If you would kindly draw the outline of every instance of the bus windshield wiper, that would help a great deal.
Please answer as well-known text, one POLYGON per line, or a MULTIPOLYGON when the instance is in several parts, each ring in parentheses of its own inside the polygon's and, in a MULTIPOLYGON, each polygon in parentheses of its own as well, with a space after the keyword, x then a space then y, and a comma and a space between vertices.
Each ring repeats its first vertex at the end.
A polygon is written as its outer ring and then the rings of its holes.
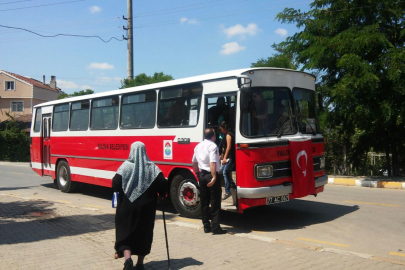
POLYGON ((289 118, 289 121, 285 121, 277 133, 277 138, 279 138, 283 135, 285 128, 289 122, 290 124, 292 120, 290 116, 289 118))

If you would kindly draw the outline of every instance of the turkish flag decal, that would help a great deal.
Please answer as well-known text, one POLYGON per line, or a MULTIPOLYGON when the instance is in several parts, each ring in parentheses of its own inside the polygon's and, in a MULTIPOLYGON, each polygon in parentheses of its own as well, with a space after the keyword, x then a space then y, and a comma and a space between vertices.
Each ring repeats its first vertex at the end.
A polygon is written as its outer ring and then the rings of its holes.
POLYGON ((311 138, 306 140, 290 140, 290 152, 292 173, 293 183, 293 195, 297 198, 304 197, 311 194, 315 194, 315 185, 313 169, 313 164, 312 145, 311 138))

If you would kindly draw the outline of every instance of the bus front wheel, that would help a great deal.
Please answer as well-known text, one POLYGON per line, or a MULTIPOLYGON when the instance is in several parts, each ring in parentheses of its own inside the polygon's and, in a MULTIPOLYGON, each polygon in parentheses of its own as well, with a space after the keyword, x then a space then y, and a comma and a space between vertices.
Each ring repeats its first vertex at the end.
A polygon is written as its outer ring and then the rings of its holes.
POLYGON ((173 178, 170 189, 170 194, 173 205, 175 208, 182 216, 190 218, 198 218, 201 216, 201 212, 200 195, 198 187, 198 183, 193 179, 187 179, 181 175, 178 175, 173 178))
POLYGON ((70 168, 67 162, 65 161, 60 161, 58 164, 57 169, 56 180, 59 188, 62 192, 67 193, 73 192, 77 186, 76 182, 71 181, 71 177, 70 168))

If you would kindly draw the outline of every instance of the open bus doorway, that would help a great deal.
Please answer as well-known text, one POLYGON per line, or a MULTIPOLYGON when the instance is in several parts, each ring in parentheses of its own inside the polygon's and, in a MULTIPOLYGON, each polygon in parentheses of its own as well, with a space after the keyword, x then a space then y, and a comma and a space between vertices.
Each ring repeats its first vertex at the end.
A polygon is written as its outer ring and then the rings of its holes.
MULTIPOLYGON (((235 134, 236 116, 236 100, 237 98, 236 93, 230 93, 230 94, 218 96, 219 95, 205 95, 205 109, 206 113, 205 122, 205 127, 214 129, 216 133, 216 143, 220 151, 223 143, 226 138, 226 134, 221 133, 219 128, 221 121, 226 121, 230 126, 229 130, 235 134)), ((236 194, 232 194, 234 195, 227 199, 222 201, 222 209, 233 211, 237 211, 236 202, 236 194)), ((236 160, 234 160, 234 165, 232 169, 232 178, 236 185, 236 160)), ((223 189, 223 195, 225 191, 225 184, 221 176, 221 185, 223 189)), ((232 147, 236 147, 234 144, 232 147)))

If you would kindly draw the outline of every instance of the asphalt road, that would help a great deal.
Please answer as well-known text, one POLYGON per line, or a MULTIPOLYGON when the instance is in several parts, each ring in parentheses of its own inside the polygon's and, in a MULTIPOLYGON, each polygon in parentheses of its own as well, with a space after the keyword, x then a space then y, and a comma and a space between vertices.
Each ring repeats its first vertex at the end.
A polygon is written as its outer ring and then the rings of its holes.
MULTIPOLYGON (((270 206, 254 208, 246 211, 243 215, 227 212, 222 212, 221 223, 232 232, 253 235, 258 239, 276 239, 333 249, 339 252, 350 252, 387 257, 394 259, 405 260, 405 190, 398 190, 336 186, 327 186, 324 192, 315 197, 310 197, 270 206)), ((100 187, 83 184, 76 193, 69 194, 63 193, 53 187, 53 179, 46 177, 40 177, 26 164, 14 164, 0 162, 0 194, 4 194, 27 198, 34 198, 74 205, 87 209, 109 213, 115 213, 111 206, 112 191, 108 188, 100 187)), ((192 226, 202 226, 200 221, 180 217, 171 206, 167 206, 167 219, 192 226)))

